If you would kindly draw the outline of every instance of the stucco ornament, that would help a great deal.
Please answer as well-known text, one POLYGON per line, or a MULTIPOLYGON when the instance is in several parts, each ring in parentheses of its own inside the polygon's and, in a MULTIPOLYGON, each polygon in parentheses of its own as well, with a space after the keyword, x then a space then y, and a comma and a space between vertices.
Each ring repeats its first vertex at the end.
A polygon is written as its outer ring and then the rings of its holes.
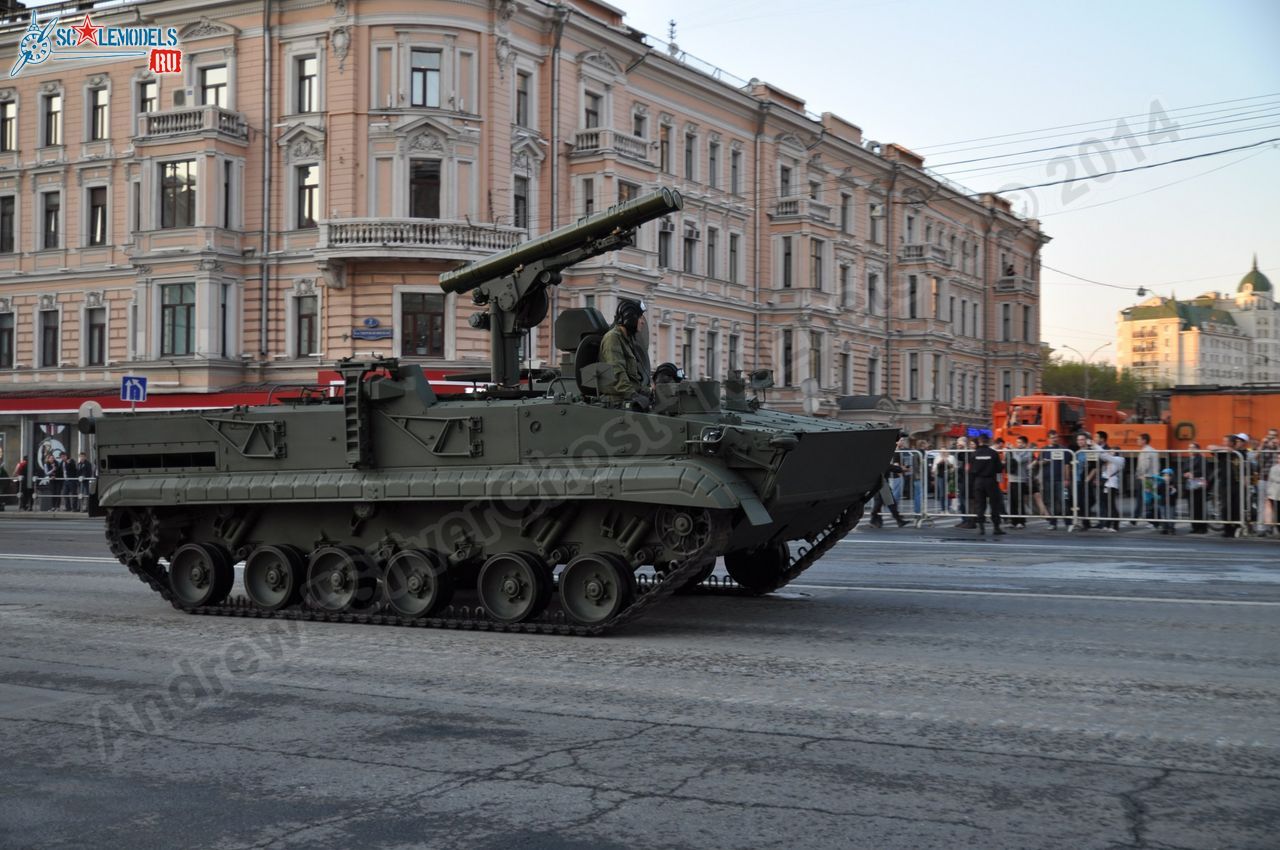
POLYGON ((345 60, 349 52, 351 41, 350 27, 346 26, 340 26, 331 30, 330 35, 330 41, 331 47, 335 56, 339 62, 339 72, 345 71, 345 60))

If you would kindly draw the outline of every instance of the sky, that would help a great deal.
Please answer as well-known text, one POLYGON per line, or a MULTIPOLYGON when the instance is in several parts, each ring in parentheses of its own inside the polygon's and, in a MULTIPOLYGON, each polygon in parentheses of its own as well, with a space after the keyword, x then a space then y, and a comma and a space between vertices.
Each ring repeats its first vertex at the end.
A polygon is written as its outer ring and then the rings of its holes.
POLYGON ((614 0, 632 26, 666 42, 669 20, 676 20, 676 42, 683 51, 745 80, 756 76, 805 99, 810 112, 833 112, 861 127, 866 139, 899 143, 925 156, 925 165, 975 191, 1004 190, 1018 212, 1039 219, 1052 241, 1042 251, 1042 338, 1067 359, 1113 362, 1117 311, 1140 301, 1136 289, 1188 298, 1209 290, 1233 291, 1257 254, 1259 267, 1280 286, 1280 142, 1072 184, 1024 190, 1020 187, 1177 159, 1280 138, 1280 3, 1274 0, 1202 2, 1126 0, 1060 2, 987 0, 787 0, 614 0))

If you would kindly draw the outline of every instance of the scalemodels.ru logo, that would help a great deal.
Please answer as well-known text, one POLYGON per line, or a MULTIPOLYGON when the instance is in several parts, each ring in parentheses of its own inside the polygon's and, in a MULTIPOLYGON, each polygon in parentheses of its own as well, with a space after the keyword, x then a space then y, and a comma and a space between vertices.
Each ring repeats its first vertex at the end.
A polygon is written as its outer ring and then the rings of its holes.
POLYGON ((37 22, 36 12, 32 10, 30 23, 19 44, 17 58, 9 73, 9 77, 16 77, 29 65, 39 65, 48 60, 72 60, 107 56, 130 57, 147 56, 149 70, 158 74, 182 73, 182 53, 179 47, 178 30, 173 27, 120 27, 94 25, 88 13, 80 24, 73 26, 57 26, 60 19, 56 17, 42 26, 37 22))

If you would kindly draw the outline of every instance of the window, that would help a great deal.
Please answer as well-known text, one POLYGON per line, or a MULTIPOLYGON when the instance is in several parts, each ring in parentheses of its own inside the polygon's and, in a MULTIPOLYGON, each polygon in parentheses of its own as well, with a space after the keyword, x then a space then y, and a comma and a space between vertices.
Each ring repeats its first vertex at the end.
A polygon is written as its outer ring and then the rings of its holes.
POLYGON ((513 226, 527 230, 529 226, 529 181, 527 177, 517 175, 513 180, 513 226))
POLYGON ((47 146, 62 145, 62 94, 49 94, 42 98, 43 125, 42 130, 42 145, 47 146))
POLYGON ((587 90, 584 94, 584 122, 583 127, 589 129, 601 127, 601 116, 603 100, 602 95, 587 90))
POLYGON ((15 318, 12 312, 0 314, 0 369, 14 369, 15 347, 15 318))
POLYGON ((706 355, 706 378, 710 380, 719 380, 719 334, 709 330, 706 335, 706 343, 705 347, 706 355))
POLYGON ((733 150, 730 155, 730 192, 734 194, 741 194, 741 177, 742 155, 741 151, 733 150))
POLYGON ((0 152, 11 152, 17 150, 16 120, 17 112, 17 104, 13 102, 0 103, 0 152))
POLYGON ((153 113, 158 111, 158 82, 153 80, 138 81, 136 86, 138 110, 139 113, 153 113))
POLYGON ((718 243, 719 231, 715 228, 708 227, 707 231, 706 252, 706 262, 705 275, 710 278, 716 278, 718 275, 718 265, 717 261, 719 248, 718 243))
POLYGON ((638 185, 620 180, 618 182, 618 203, 621 204, 629 202, 639 196, 640 188, 638 185))
POLYGON ((1022 340, 1026 342, 1033 342, 1032 329, 1032 307, 1028 305, 1023 305, 1022 328, 1022 340))
POLYGON ((663 125, 660 130, 659 139, 659 148, 660 170, 665 173, 672 173, 671 150, 671 141, 672 129, 670 125, 663 125))
POLYGON ((875 395, 880 393, 880 363, 879 358, 874 355, 868 358, 868 394, 875 395))
POLYGON ((632 132, 634 137, 644 139, 647 134, 647 116, 639 112, 633 114, 633 125, 632 132))
POLYGON ((232 229, 233 215, 233 191, 234 165, 231 160, 223 160, 222 165, 222 225, 224 229, 232 229))
POLYGON ((225 109, 228 105, 228 71, 225 65, 204 67, 199 70, 200 92, 200 105, 215 106, 225 109))
POLYGON ((740 353, 740 337, 736 334, 731 334, 728 338, 728 367, 731 373, 738 370, 742 367, 739 361, 740 353))
POLYGON ((93 366, 101 366, 106 364, 106 307, 100 307, 87 309, 86 314, 87 334, 85 356, 86 365, 93 366))
MULTIPOLYGON (((956 300, 955 296, 949 296, 947 320, 954 324, 956 312, 956 300)), ((954 333, 954 326, 953 331, 954 333)))
POLYGON ((141 193, 141 184, 140 180, 133 180, 130 185, 131 221, 131 232, 135 233, 141 230, 141 218, 142 214, 141 193))
POLYGON ((295 113, 312 113, 318 110, 319 102, 318 58, 313 55, 296 57, 294 61, 296 80, 296 87, 295 94, 296 98, 295 113))
POLYGON ((782 239, 782 284, 783 288, 791 288, 793 283, 792 278, 792 266, 793 262, 792 249, 792 237, 785 235, 782 239))
POLYGON ((164 163, 159 165, 161 181, 160 192, 160 225, 161 229, 189 227, 194 226, 196 222, 197 193, 196 189, 197 169, 196 159, 164 163))
POLYGON ((931 296, 932 318, 941 319, 941 312, 942 282, 940 278, 936 277, 931 277, 931 296))
POLYGON ((728 280, 732 283, 738 283, 740 279, 739 265, 740 259, 740 235, 731 233, 729 236, 728 251, 728 280))
POLYGON ((408 356, 444 357, 444 295, 431 293, 402 293, 401 298, 401 355, 408 356))
POLYGON ((696 268, 697 238, 696 230, 686 229, 683 242, 684 249, 683 254, 683 263, 682 268, 685 273, 694 273, 696 268))
POLYGON ((852 388, 852 356, 848 353, 842 353, 840 356, 840 390, 843 395, 851 395, 853 391, 852 388))
POLYGON ((181 283, 161 285, 161 356, 185 356, 193 354, 195 298, 195 283, 181 283))
POLYGON ((869 204, 869 238, 872 243, 879 244, 883 242, 881 222, 882 216, 882 205, 875 203, 869 204))
POLYGON ((40 351, 39 368, 56 368, 59 364, 59 352, 60 334, 59 330, 60 318, 59 311, 55 309, 40 311, 40 351))
POLYGON ((963 375, 958 376, 958 381, 955 380, 957 376, 953 374, 952 378, 953 382, 958 388, 957 406, 963 410, 966 406, 966 381, 963 375))
POLYGON ((1002 400, 1006 401, 1010 401, 1012 397, 1012 378, 1010 370, 1002 370, 1002 400))
POLYGON ((684 338, 682 346, 682 362, 687 370, 692 373, 697 368, 694 359, 694 352, 696 329, 687 327, 684 331, 684 338))
POLYGON ((982 398, 977 375, 971 377, 970 405, 972 409, 979 410, 982 408, 982 398))
POLYGON ((789 329, 783 330, 782 351, 782 378, 783 386, 793 386, 793 369, 792 365, 793 355, 793 332, 789 329))
POLYGON ((820 387, 823 382, 823 334, 816 331, 810 331, 809 365, 809 376, 817 381, 820 387))
POLYGON ((13 253, 16 248, 16 198, 12 196, 0 197, 0 253, 13 253))
POLYGON ((971 303, 971 323, 970 321, 971 334, 976 337, 981 336, 981 329, 979 323, 979 319, 978 312, 979 306, 977 302, 971 303))
POLYGON ((942 356, 939 354, 934 354, 932 359, 931 382, 931 396, 933 400, 940 400, 941 382, 942 356))
POLYGON ((906 215, 905 240, 906 244, 914 244, 916 240, 916 221, 915 217, 911 215, 906 215))
POLYGON ((594 178, 586 178, 582 180, 583 200, 583 216, 591 216, 594 212, 594 178))
POLYGON ((88 218, 87 245, 92 246, 101 246, 107 243, 107 187, 91 187, 88 192, 88 218))
POLYGON ((1012 341, 1011 320, 1011 315, 1012 305, 1006 303, 1001 306, 1001 341, 1012 341))
POLYGON ((840 197, 840 228, 841 232, 848 234, 852 233, 853 222, 852 221, 852 197, 846 193, 842 193, 840 197))
POLYGON ((962 299, 960 303, 959 330, 960 335, 962 336, 966 335, 967 327, 968 304, 967 300, 962 299))
POLYGON ((918 279, 916 275, 908 275, 908 294, 907 317, 913 319, 918 318, 918 279))
POLYGON ((441 51, 432 49, 415 49, 411 49, 411 107, 440 107, 441 60, 441 51))
POLYGON ((810 270, 811 274, 811 288, 821 291, 825 291, 825 281, 823 259, 824 241, 814 238, 811 242, 810 270))
POLYGON ((873 272, 867 274, 867 310, 869 314, 876 315, 879 303, 878 290, 878 274, 873 272))
POLYGON ((713 188, 719 188, 719 172, 720 146, 719 142, 710 142, 708 149, 708 185, 713 188))
POLYGON ((908 399, 913 400, 919 400, 919 355, 915 353, 908 354, 908 399))
POLYGON ((820 200, 820 196, 821 186, 820 182, 811 180, 809 183, 809 199, 816 201, 820 200))
POLYGON ((658 234, 658 251, 657 262, 659 268, 667 269, 671 267, 671 251, 672 233, 668 230, 660 230, 658 234))
POLYGON ((297 184, 296 207, 296 217, 295 228, 300 229, 317 228, 317 221, 319 198, 319 166, 315 164, 296 166, 295 172, 297 184))
POLYGON ((846 265, 841 265, 839 273, 840 300, 841 306, 852 306, 853 302, 853 296, 851 280, 851 268, 846 265))
POLYGON ((416 218, 427 218, 434 219, 440 217, 441 170, 441 161, 432 159, 413 159, 410 164, 410 216, 416 218))
POLYGON ((784 198, 791 195, 792 187, 792 169, 787 166, 781 166, 779 172, 779 196, 784 198))
POLYGON ((692 133, 686 133, 684 147, 684 177, 689 180, 694 180, 696 175, 696 147, 697 137, 692 133))
POLYGON ((229 296, 230 284, 222 283, 219 288, 219 328, 220 332, 218 354, 224 358, 228 357, 229 349, 230 326, 229 321, 229 296))
POLYGON ((317 295, 306 295, 295 298, 294 351, 296 357, 304 357, 317 352, 317 295))
POLYGON ((61 215, 60 202, 62 193, 55 191, 42 193, 42 206, 43 214, 41 248, 46 249, 55 249, 60 247, 61 215))
POLYGON ((90 115, 89 116, 89 140, 94 141, 107 139, 110 133, 109 122, 109 94, 108 89, 100 87, 89 89, 88 94, 90 115))
POLYGON ((531 73, 524 71, 518 71, 515 80, 515 122, 517 126, 530 127, 530 105, 532 81, 531 73))

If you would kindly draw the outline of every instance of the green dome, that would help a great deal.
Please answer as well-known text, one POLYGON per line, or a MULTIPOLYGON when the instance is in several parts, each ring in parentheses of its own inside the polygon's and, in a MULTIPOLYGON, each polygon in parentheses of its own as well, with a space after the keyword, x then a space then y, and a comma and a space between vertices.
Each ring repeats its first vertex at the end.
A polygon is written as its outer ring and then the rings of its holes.
POLYGON ((1238 288, 1238 292, 1246 292, 1246 286, 1251 287, 1251 291, 1255 293, 1260 293, 1264 292, 1269 293, 1273 292, 1272 284, 1266 276, 1257 269, 1257 260, 1255 254, 1252 270, 1242 278, 1238 288))

